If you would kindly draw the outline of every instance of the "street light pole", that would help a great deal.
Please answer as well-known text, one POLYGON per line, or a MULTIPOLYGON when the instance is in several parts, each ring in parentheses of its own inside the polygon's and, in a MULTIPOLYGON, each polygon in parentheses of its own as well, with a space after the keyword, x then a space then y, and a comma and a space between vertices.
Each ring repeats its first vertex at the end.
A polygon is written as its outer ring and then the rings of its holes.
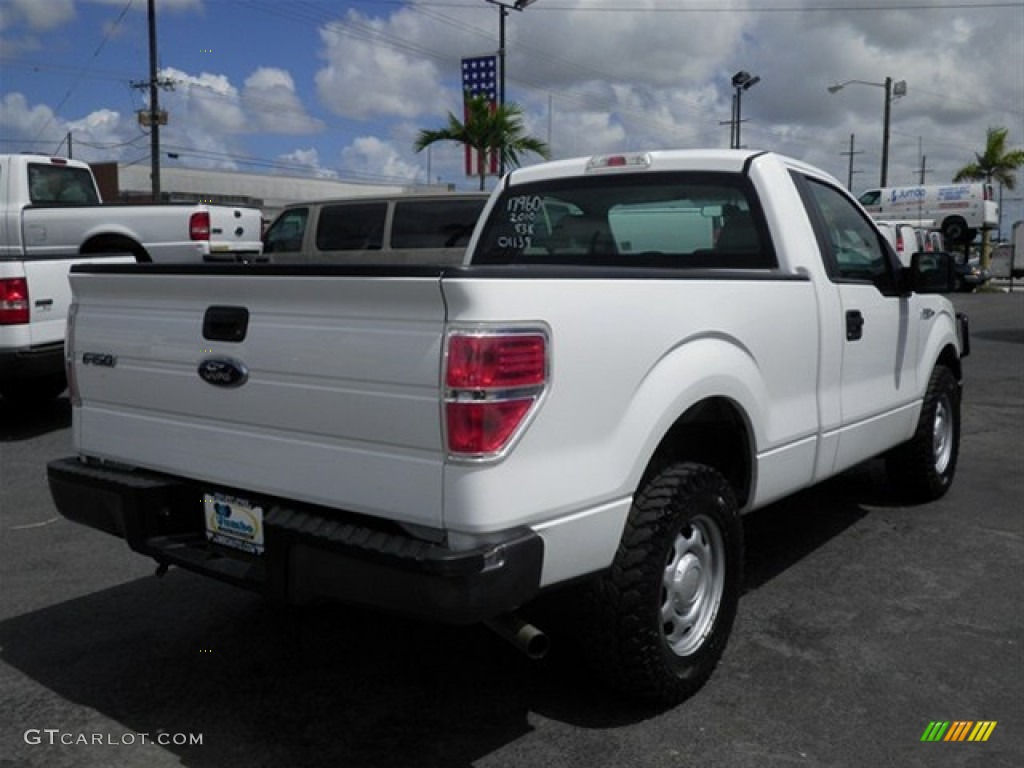
POLYGON ((884 88, 885 100, 883 118, 883 134, 880 179, 880 187, 885 187, 887 183, 887 175, 889 154, 891 107, 892 101, 896 98, 906 94, 906 81, 899 81, 895 82, 888 75, 882 83, 858 80, 850 80, 827 87, 828 92, 833 95, 849 84, 860 84, 884 88))
POLYGON ((731 82, 735 89, 734 100, 734 124, 732 148, 737 149, 741 148, 741 124, 742 120, 741 113, 742 92, 748 90, 754 85, 760 82, 761 78, 746 71, 739 71, 732 78, 731 82))
POLYGON ((887 186, 887 176, 890 134, 891 103, 892 101, 892 87, 893 83, 892 78, 887 76, 884 81, 885 97, 883 125, 883 139, 881 165, 880 180, 880 187, 883 188, 887 186))

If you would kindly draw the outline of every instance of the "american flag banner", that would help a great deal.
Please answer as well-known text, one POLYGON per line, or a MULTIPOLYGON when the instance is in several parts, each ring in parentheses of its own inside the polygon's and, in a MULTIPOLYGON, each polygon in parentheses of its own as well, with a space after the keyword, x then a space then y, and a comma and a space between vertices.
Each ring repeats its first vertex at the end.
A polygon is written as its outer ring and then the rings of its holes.
MULTIPOLYGON (((465 101, 470 97, 484 96, 489 103, 492 111, 497 107, 497 57, 493 55, 461 59, 462 81, 464 97, 464 120, 468 119, 468 106, 465 101)), ((483 160, 481 153, 468 146, 465 149, 465 171, 468 176, 475 177, 479 175, 479 165, 483 160)), ((498 174, 498 156, 496 152, 491 152, 486 162, 487 172, 491 174, 498 174)))

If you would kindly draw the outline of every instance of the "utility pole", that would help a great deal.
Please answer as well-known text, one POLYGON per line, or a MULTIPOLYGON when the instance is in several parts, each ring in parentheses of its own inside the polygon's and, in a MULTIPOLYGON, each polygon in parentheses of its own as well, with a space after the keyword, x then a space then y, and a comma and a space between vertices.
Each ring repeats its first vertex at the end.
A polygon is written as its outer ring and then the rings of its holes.
POLYGON ((155 7, 155 0, 148 0, 149 70, 149 84, 151 131, 151 166, 152 202, 156 203, 160 202, 161 192, 160 166, 159 119, 157 72, 157 49, 155 7))
POLYGON ((160 151, 159 126, 167 124, 167 113, 159 108, 159 89, 173 89, 173 81, 159 79, 157 69, 157 53, 155 0, 148 0, 149 76, 148 80, 131 82, 132 87, 149 90, 149 108, 137 112, 139 124, 150 129, 151 147, 151 171, 152 197, 154 203, 160 202, 161 191, 160 172, 160 151))
POLYGON ((924 185, 926 181, 925 177, 927 173, 931 173, 931 170, 926 169, 926 155, 923 154, 923 142, 922 137, 919 137, 918 144, 920 162, 919 175, 919 184, 924 185))
POLYGON ((855 172, 853 168, 854 160, 855 155, 863 154, 863 151, 855 151, 855 134, 851 133, 850 136, 849 150, 839 154, 849 156, 848 169, 848 182, 847 184, 848 190, 852 192, 852 178, 855 172))
POLYGON ((73 159, 72 135, 72 131, 68 131, 67 136, 67 155, 68 159, 73 159))

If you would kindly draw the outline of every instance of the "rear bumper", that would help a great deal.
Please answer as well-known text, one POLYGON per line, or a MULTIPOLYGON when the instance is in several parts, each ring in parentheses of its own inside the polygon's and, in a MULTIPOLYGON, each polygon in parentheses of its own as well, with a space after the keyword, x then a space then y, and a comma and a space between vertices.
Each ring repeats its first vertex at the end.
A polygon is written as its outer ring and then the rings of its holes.
POLYGON ((0 380, 22 380, 55 375, 64 373, 64 346, 62 341, 51 344, 17 349, 0 349, 0 380))
POLYGON ((543 542, 535 532, 524 528, 501 532, 473 549, 456 551, 414 538, 398 530, 379 527, 370 520, 329 509, 264 498, 257 499, 266 511, 264 521, 265 551, 257 556, 229 550, 206 541, 201 495, 210 489, 176 478, 135 470, 130 471, 87 465, 72 457, 48 463, 49 488, 59 512, 66 518, 125 539, 132 549, 167 565, 174 565, 274 597, 297 603, 326 599, 356 603, 450 623, 477 623, 514 609, 529 601, 538 592, 543 558, 543 542))

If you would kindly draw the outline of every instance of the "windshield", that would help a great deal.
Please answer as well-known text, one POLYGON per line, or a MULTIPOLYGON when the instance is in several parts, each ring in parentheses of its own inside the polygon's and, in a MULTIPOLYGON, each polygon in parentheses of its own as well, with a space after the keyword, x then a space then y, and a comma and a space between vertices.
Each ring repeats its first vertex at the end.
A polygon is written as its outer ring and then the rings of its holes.
POLYGON ((643 173, 578 177, 514 186, 504 191, 491 212, 473 261, 477 264, 562 264, 682 268, 770 268, 776 266, 775 256, 747 180, 739 174, 680 173, 643 173))

